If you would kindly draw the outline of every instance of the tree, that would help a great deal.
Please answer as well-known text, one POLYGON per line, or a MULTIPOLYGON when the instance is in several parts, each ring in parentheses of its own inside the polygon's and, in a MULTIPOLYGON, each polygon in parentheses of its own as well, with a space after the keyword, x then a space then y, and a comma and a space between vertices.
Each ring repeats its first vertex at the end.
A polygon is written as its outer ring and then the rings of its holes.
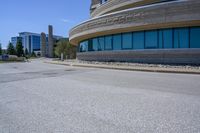
POLYGON ((57 45, 55 49, 55 55, 58 55, 56 56, 61 57, 62 52, 65 60, 66 58, 66 56, 70 58, 70 59, 75 58, 76 52, 76 47, 70 44, 68 39, 61 39, 61 40, 57 42, 57 45))
POLYGON ((77 47, 69 43, 69 42, 68 40, 67 50, 67 54, 70 59, 75 59, 76 57, 77 47))
POLYGON ((15 55, 16 53, 16 51, 14 46, 10 41, 7 48, 7 53, 10 55, 15 55))
POLYGON ((36 57, 36 55, 34 51, 31 53, 31 57, 36 57))
POLYGON ((16 45, 16 53, 18 57, 20 57, 24 55, 24 53, 23 46, 21 41, 18 41, 16 45))
POLYGON ((0 55, 2 55, 2 47, 0 42, 0 55))
POLYGON ((25 56, 28 56, 29 54, 27 47, 25 50, 25 56))
POLYGON ((67 52, 67 44, 66 40, 63 39, 61 40, 58 42, 57 41, 57 45, 55 49, 55 56, 56 54, 59 58, 61 55, 62 52, 65 59, 67 52))

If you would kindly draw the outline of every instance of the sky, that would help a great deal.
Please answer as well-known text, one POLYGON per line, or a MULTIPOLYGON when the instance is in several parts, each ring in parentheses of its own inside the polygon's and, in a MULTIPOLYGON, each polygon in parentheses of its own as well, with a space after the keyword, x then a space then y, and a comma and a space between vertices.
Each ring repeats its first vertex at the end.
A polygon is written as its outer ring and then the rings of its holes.
POLYGON ((17 36, 19 32, 30 32, 39 33, 43 32, 48 33, 48 25, 53 25, 54 31, 54 35, 60 35, 64 37, 68 37, 69 30, 75 26, 83 21, 87 20, 90 16, 89 15, 89 9, 91 0, 1 0, 0 7, 0 44, 1 42, 3 48, 6 48, 8 43, 11 39, 11 37, 16 36, 17 36))

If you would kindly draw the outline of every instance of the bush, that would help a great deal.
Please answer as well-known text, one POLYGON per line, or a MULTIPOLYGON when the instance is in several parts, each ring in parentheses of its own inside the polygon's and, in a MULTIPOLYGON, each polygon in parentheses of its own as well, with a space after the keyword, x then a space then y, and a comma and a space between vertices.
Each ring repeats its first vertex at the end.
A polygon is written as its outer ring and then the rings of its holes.
POLYGON ((32 52, 31 55, 31 57, 36 57, 36 56, 35 52, 32 52))
POLYGON ((23 57, 18 57, 15 55, 4 55, 4 58, 2 58, 2 61, 15 62, 20 62, 25 60, 25 58, 23 57), (6 58, 5 59, 5 57, 6 57, 6 58))

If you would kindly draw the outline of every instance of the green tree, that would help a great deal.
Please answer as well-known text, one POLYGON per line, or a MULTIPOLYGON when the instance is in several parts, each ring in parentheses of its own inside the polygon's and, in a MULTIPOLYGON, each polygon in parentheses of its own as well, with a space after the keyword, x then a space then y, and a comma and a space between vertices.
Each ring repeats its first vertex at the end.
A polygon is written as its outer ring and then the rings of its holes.
POLYGON ((36 55, 34 51, 31 53, 31 57, 36 57, 36 55))
POLYGON ((15 55, 16 53, 16 51, 14 46, 10 41, 7 48, 7 53, 10 55, 15 55))
POLYGON ((25 50, 25 56, 28 56, 29 54, 27 47, 25 50))
POLYGON ((61 40, 59 42, 58 41, 56 45, 57 45, 55 49, 55 55, 59 57, 61 56, 61 53, 63 53, 65 59, 66 58, 67 50, 67 44, 66 40, 63 39, 61 40))
POLYGON ((23 46, 21 41, 18 41, 16 45, 16 53, 18 57, 20 57, 24 55, 24 53, 23 46))
POLYGON ((0 42, 0 55, 2 55, 2 47, 0 42))
POLYGON ((71 58, 69 59, 75 58, 76 52, 76 47, 72 45, 69 43, 69 39, 62 39, 58 41, 56 45, 57 45, 55 49, 55 55, 59 57, 61 57, 62 52, 65 60, 67 56, 69 58, 71 58))
POLYGON ((69 43, 69 42, 68 40, 67 50, 67 54, 68 58, 73 59, 77 58, 76 57, 77 47, 69 43))

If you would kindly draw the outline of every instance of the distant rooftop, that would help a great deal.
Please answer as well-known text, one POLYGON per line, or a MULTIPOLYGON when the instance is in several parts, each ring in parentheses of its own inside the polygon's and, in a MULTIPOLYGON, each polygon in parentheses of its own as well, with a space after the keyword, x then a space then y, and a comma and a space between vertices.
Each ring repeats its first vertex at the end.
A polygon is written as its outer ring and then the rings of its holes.
MULTIPOLYGON (((33 35, 40 36, 42 34, 30 32, 19 32, 19 35, 33 35)), ((53 35, 55 38, 65 38, 63 36, 53 35)), ((48 34, 45 35, 48 36, 48 34)))

